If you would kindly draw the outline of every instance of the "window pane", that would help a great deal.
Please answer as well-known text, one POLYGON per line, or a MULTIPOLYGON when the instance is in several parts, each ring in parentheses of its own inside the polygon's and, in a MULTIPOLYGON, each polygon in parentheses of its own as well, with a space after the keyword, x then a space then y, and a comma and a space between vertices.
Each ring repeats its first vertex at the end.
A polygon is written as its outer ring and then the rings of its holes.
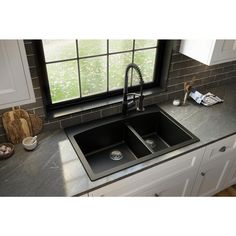
POLYGON ((43 40, 43 44, 45 57, 46 62, 53 61, 62 60, 67 59, 76 58, 76 41, 74 40, 43 40))
POLYGON ((150 47, 156 47, 157 45, 157 40, 135 40, 135 49, 150 47))
POLYGON ((109 40, 109 50, 110 54, 112 52, 119 52, 123 51, 132 50, 133 48, 133 40, 109 40))
MULTIPOLYGON (((140 67, 143 77, 145 83, 154 81, 153 80, 153 77, 155 61, 156 53, 156 49, 148 49, 150 50, 137 51, 135 52, 134 57, 134 62, 140 67)), ((137 74, 135 72, 133 75, 133 84, 131 85, 135 85, 139 84, 139 82, 137 78, 137 74)))
POLYGON ((79 56, 81 57, 97 55, 102 54, 106 54, 107 52, 107 40, 80 40, 78 41, 79 51, 79 56))
POLYGON ((77 65, 77 61, 68 61, 66 62, 47 64, 47 68, 49 84, 50 88, 52 103, 61 102, 59 101, 67 100, 79 97, 80 95, 79 91, 78 72, 77 65))
POLYGON ((128 64, 132 62, 132 53, 123 53, 119 54, 109 55, 109 90, 113 90, 121 88, 123 88, 124 84, 124 82, 125 70, 128 64))
POLYGON ((82 96, 86 96, 99 93, 104 92, 107 90, 107 59, 106 55, 101 57, 97 57, 85 59, 80 59, 80 74, 81 78, 82 96))

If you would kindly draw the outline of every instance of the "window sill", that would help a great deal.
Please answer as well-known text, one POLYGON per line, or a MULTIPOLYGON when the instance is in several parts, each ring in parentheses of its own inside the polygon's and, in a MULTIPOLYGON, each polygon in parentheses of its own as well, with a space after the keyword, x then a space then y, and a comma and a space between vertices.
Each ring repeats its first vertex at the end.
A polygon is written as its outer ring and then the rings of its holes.
MULTIPOLYGON (((120 95, 104 99, 100 99, 96 101, 83 103, 78 105, 69 106, 65 108, 61 108, 56 110, 50 111, 47 114, 47 118, 50 120, 56 119, 68 116, 77 114, 88 111, 91 111, 95 109, 101 109, 106 108, 109 106, 121 103, 123 99, 123 95, 120 95)), ((158 87, 160 88, 153 88, 144 90, 143 93, 145 97, 148 97, 153 95, 162 93, 166 91, 165 89, 158 87)))

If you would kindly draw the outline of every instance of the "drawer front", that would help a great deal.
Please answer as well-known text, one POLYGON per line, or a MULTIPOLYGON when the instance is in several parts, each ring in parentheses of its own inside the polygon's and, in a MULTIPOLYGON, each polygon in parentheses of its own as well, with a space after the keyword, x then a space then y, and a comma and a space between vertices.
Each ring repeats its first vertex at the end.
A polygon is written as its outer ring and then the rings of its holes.
POLYGON ((200 149, 195 151, 176 158, 165 163, 158 165, 157 166, 133 175, 106 186, 93 191, 88 195, 93 196, 126 196, 135 189, 138 189, 143 186, 147 185, 147 183, 153 183, 161 180, 184 172, 190 169, 194 169, 199 167, 204 151, 204 149, 200 149))
POLYGON ((204 163, 217 158, 224 158, 224 156, 228 156, 226 154, 230 152, 236 148, 236 135, 234 135, 229 137, 228 137, 224 139, 209 145, 206 148, 203 160, 204 163))

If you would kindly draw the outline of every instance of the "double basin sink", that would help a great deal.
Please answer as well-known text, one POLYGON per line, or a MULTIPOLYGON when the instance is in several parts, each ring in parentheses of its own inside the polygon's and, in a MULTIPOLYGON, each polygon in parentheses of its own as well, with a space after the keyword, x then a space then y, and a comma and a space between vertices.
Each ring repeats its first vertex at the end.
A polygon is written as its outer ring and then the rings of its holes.
POLYGON ((154 106, 141 113, 134 112, 125 117, 120 115, 114 117, 92 122, 88 124, 74 126, 72 127, 66 128, 66 132, 89 177, 93 181, 145 161, 152 159, 198 141, 199 139, 158 107, 154 106))

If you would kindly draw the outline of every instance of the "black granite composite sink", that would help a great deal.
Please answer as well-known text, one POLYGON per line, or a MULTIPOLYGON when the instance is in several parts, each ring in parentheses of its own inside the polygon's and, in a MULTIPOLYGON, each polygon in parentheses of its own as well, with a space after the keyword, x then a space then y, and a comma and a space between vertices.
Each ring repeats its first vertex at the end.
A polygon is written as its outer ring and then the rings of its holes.
POLYGON ((110 118, 108 118, 98 121, 94 121, 87 124, 74 126, 65 129, 68 136, 89 177, 93 181, 116 172, 153 158, 157 158, 162 155, 198 141, 200 140, 171 117, 159 108, 155 106, 141 113, 133 112, 125 117, 121 115, 110 118))

